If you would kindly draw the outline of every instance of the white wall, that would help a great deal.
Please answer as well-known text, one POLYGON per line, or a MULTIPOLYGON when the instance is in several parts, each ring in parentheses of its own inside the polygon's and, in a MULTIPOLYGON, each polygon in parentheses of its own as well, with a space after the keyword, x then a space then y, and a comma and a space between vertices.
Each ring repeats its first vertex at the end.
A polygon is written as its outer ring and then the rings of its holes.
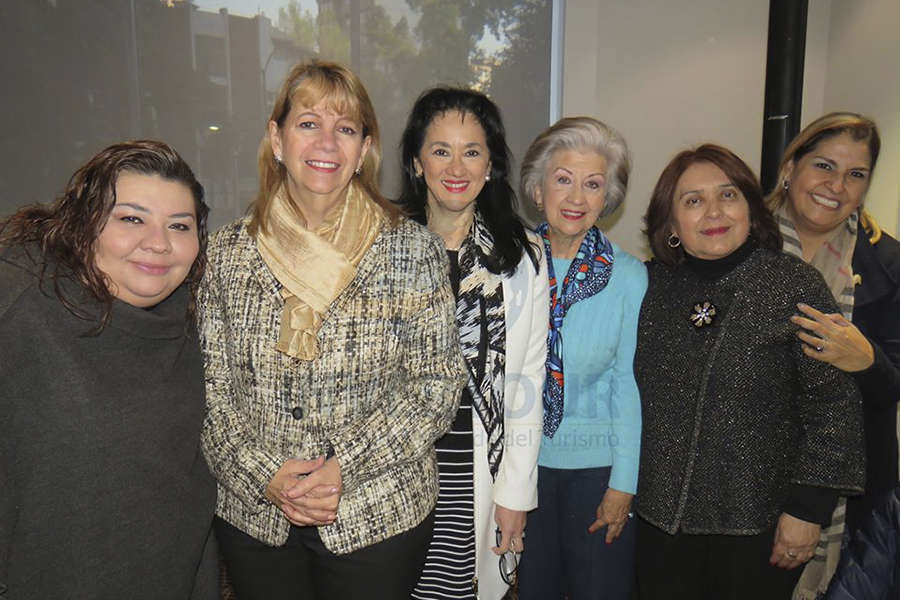
MULTIPOLYGON (((823 104, 823 111, 848 110, 862 113, 874 118, 879 127, 882 140, 882 149, 866 200, 866 206, 879 222, 884 230, 896 235, 900 229, 900 111, 900 11, 899 0, 812 0, 811 4, 830 4, 830 16, 823 104)), ((818 115, 809 115, 810 119, 818 115)))
POLYGON ((808 6, 808 12, 803 90, 803 101, 801 111, 801 128, 825 112, 824 107, 825 82, 827 73, 828 43, 831 13, 831 0, 812 0, 808 6))
POLYGON ((768 3, 761 0, 687 0, 661 2, 657 0, 569 0, 566 5, 563 115, 591 115, 620 130, 632 148, 633 171, 625 206, 602 225, 616 243, 639 257, 647 257, 642 220, 652 189, 664 165, 681 149, 707 141, 717 142, 735 151, 757 172, 760 162, 768 17, 768 3))
MULTIPOLYGON (((592 115, 621 130, 633 151, 634 167, 625 206, 602 225, 619 245, 642 258, 648 254, 642 233, 642 217, 655 181, 665 164, 681 148, 712 140, 733 149, 758 173, 760 160, 768 15, 768 2, 761 0, 668 0, 568 0, 566 4, 563 94, 563 115, 592 115)), ((801 127, 829 110, 852 110, 874 117, 882 133, 882 151, 865 205, 886 231, 896 235, 900 228, 900 32, 900 0, 810 0, 801 127)))

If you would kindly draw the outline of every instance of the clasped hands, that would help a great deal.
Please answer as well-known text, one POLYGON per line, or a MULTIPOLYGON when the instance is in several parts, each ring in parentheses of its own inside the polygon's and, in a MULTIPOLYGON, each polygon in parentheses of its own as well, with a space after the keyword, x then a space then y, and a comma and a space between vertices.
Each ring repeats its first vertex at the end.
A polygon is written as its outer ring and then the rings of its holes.
POLYGON ((343 489, 340 465, 335 457, 327 458, 323 456, 310 460, 288 459, 277 471, 265 489, 265 497, 279 508, 291 523, 298 526, 314 526, 332 524, 336 518, 338 506, 343 489))

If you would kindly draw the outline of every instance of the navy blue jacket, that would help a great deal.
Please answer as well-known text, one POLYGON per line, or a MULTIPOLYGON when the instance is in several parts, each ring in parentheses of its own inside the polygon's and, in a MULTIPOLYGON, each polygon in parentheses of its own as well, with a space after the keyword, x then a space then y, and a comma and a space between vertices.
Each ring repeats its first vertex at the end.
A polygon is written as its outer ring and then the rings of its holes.
POLYGON ((861 282, 855 289, 852 321, 871 343, 875 354, 875 362, 869 369, 853 374, 862 392, 866 443, 866 495, 848 499, 848 527, 852 530, 861 524, 878 499, 893 490, 898 481, 898 445, 896 431, 896 409, 900 394, 900 242, 884 233, 876 245, 871 244, 867 233, 860 227, 852 263, 853 272, 861 277, 861 282))
POLYGON ((842 554, 840 564, 825 596, 825 600, 895 600, 900 598, 900 530, 900 485, 891 493, 882 497, 876 508, 855 532, 849 546, 842 554))

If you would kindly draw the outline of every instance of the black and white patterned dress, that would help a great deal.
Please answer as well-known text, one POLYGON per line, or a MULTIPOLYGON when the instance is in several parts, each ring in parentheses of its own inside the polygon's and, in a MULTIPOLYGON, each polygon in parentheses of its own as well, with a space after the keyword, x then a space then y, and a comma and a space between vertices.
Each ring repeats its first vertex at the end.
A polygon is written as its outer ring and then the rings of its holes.
MULTIPOLYGON (((435 514, 434 532, 427 554, 422 574, 412 595, 415 600, 474 600, 475 557, 473 458, 472 397, 468 389, 464 388, 461 397, 459 410, 450 431, 436 442, 440 487, 435 514)), ((454 293, 458 296, 460 277, 457 251, 448 251, 450 262, 450 278, 454 293)), ((479 352, 480 364, 485 364, 488 336, 483 332, 479 352)))

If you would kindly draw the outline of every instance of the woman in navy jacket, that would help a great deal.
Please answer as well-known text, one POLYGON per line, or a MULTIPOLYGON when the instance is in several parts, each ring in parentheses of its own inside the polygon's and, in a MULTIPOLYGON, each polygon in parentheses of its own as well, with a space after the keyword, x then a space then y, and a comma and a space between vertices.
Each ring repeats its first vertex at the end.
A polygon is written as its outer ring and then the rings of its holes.
POLYGON ((767 200, 778 220, 787 253, 796 255, 820 269, 841 309, 842 315, 826 315, 810 307, 798 307, 803 314, 793 320, 806 330, 800 336, 806 344, 806 354, 852 374, 863 393, 866 446, 866 490, 863 496, 847 500, 847 526, 851 531, 862 523, 878 498, 892 490, 898 481, 898 444, 895 426, 896 408, 900 390, 900 243, 882 230, 863 206, 881 146, 876 123, 856 113, 830 113, 812 122, 790 143, 782 159, 777 187, 767 200))

